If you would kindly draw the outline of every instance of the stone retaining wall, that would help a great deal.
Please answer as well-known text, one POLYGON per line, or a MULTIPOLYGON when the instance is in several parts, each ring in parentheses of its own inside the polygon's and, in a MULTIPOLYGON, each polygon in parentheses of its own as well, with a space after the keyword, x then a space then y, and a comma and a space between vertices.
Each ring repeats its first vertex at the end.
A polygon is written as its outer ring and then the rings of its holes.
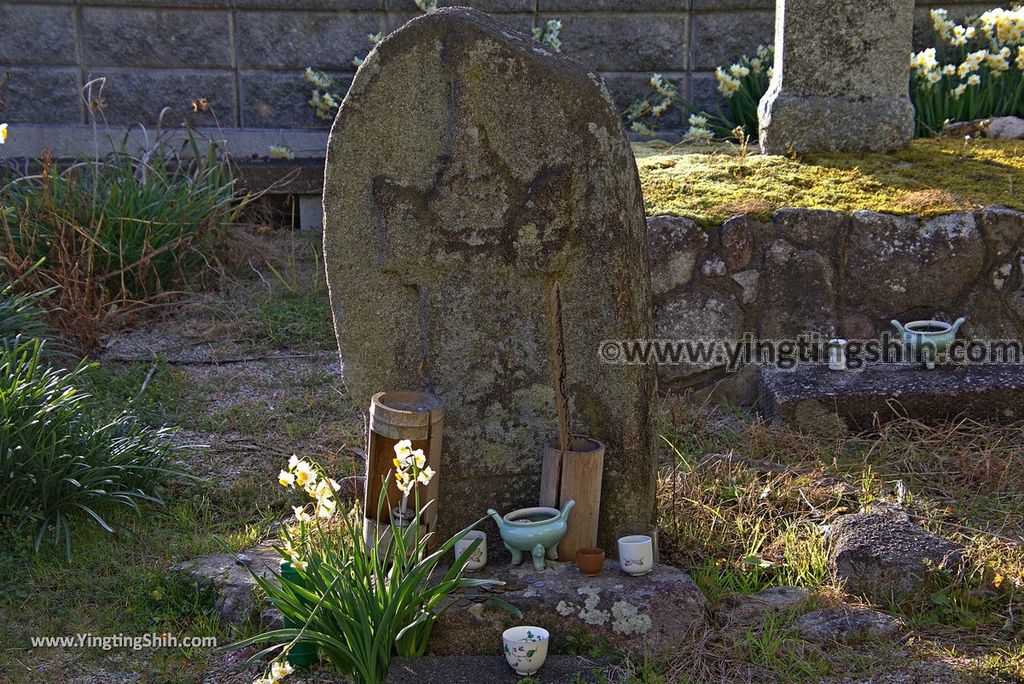
MULTIPOLYGON (((154 123, 164 106, 172 108, 167 121, 176 125, 184 116, 199 125, 286 129, 327 127, 308 107, 309 89, 301 77, 306 65, 324 67, 345 84, 352 78, 352 59, 368 52, 367 34, 392 30, 416 14, 413 0, 26 0, 0 3, 0 70, 11 74, 0 95, 6 103, 3 121, 63 126, 88 124, 90 120, 79 91, 92 77, 107 77, 104 118, 111 124, 154 123), (215 115, 192 112, 189 102, 207 97, 215 115)), ((500 15, 506 22, 525 30, 550 17, 563 20, 564 53, 600 70, 613 94, 622 106, 646 91, 651 71, 669 75, 693 101, 710 106, 717 99, 713 68, 773 38, 773 0, 463 0, 441 4, 466 4, 500 15)), ((928 8, 945 3, 918 0, 918 22, 922 35, 928 30, 928 8)), ((977 12, 998 3, 969 0, 951 5, 961 12, 977 12)))
MULTIPOLYGON (((889 320, 967 317, 961 336, 990 339, 1024 339, 1024 212, 997 207, 924 219, 861 211, 850 215, 823 210, 781 209, 766 223, 740 215, 709 231, 682 217, 649 217, 656 339, 741 339, 746 332, 762 339, 791 339, 803 332, 867 340, 890 328, 889 320)), ((697 385, 723 376, 723 368, 711 365, 661 366, 658 373, 664 387, 697 385)))

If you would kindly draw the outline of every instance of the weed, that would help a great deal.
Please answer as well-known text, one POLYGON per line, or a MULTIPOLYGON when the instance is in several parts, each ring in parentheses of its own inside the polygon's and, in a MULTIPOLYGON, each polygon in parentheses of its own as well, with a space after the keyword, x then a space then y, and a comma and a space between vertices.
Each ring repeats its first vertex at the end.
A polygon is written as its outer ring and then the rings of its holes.
POLYGON ((0 204, 8 208, 0 217, 0 249, 7 272, 29 292, 55 288, 51 317, 62 331, 87 349, 95 344, 101 332, 129 313, 161 302, 176 289, 190 284, 208 260, 211 239, 233 221, 240 204, 229 167, 218 159, 216 146, 211 144, 204 155, 190 133, 191 157, 185 158, 171 153, 161 141, 140 158, 123 149, 114 150, 107 158, 73 165, 62 171, 44 157, 40 174, 20 177, 0 189, 0 204))
POLYGON ((94 418, 87 408, 87 396, 75 387, 86 365, 68 371, 44 366, 40 358, 41 342, 37 340, 8 346, 0 351, 0 472, 7 473, 0 490, 0 518, 10 518, 17 528, 35 526, 34 549, 38 551, 46 531, 52 529, 54 544, 63 543, 67 556, 71 555, 71 527, 75 518, 89 519, 109 533, 114 531, 103 515, 113 507, 126 507, 140 512, 139 502, 163 503, 159 489, 168 480, 185 474, 170 467, 168 460, 171 450, 164 431, 142 427, 134 417, 123 414, 108 422, 94 418))

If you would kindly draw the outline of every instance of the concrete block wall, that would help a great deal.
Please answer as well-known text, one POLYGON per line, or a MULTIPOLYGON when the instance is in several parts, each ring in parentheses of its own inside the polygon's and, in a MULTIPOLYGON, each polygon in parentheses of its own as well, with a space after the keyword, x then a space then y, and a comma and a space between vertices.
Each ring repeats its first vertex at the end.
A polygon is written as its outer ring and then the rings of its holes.
MULTIPOLYGON (((102 93, 102 116, 109 124, 154 124, 162 110, 169 108, 164 121, 174 125, 186 118, 196 125, 232 128, 322 129, 329 125, 316 118, 307 103, 310 89, 301 76, 308 64, 325 69, 344 84, 353 76, 352 60, 370 50, 367 34, 393 30, 418 13, 412 0, 21 0, 0 2, 0 71, 10 72, 0 94, 6 108, 0 115, 3 121, 58 126, 88 124, 91 120, 81 90, 92 78, 106 78, 102 93), (202 97, 209 101, 210 112, 194 112, 190 103, 202 97)), ((563 20, 563 52, 603 72, 612 95, 624 106, 647 91, 651 71, 669 76, 693 102, 712 107, 717 99, 713 69, 773 38, 774 0, 464 0, 441 4, 468 4, 497 15, 524 31, 551 17, 563 20)), ((929 8, 946 4, 920 0, 917 7, 920 36, 927 36, 929 8)), ((958 2, 953 13, 980 12, 996 2, 958 2)))

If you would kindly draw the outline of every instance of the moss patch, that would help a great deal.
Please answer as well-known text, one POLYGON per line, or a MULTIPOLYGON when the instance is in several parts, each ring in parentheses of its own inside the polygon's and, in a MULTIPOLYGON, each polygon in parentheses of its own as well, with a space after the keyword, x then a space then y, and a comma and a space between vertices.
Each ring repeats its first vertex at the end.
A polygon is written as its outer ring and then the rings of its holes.
POLYGON ((704 226, 718 225, 734 214, 747 213, 764 220, 781 207, 821 208, 845 212, 871 210, 897 214, 935 215, 996 204, 1024 210, 1024 141, 966 141, 951 139, 915 140, 908 149, 893 154, 832 154, 810 155, 798 160, 788 157, 747 154, 727 143, 696 147, 672 146, 660 140, 634 145, 648 215, 682 215, 704 226))

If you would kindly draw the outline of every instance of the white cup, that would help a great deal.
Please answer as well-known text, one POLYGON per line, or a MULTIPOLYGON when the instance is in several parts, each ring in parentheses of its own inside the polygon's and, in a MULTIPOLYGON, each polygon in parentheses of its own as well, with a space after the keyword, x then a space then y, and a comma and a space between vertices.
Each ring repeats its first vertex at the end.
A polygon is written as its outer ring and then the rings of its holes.
POLYGON ((654 565, 653 550, 653 542, 651 537, 647 535, 631 535, 618 538, 618 551, 620 568, 627 574, 637 576, 646 574, 652 570, 654 565))
POLYGON ((534 626, 517 626, 505 630, 502 635, 504 653, 508 664, 521 676, 527 676, 536 673, 544 663, 547 655, 550 633, 542 628, 534 626))
POLYGON ((478 539, 482 540, 465 565, 465 569, 471 571, 481 570, 486 565, 487 559, 487 538, 485 532, 477 530, 472 530, 454 544, 454 552, 457 559, 478 539))

